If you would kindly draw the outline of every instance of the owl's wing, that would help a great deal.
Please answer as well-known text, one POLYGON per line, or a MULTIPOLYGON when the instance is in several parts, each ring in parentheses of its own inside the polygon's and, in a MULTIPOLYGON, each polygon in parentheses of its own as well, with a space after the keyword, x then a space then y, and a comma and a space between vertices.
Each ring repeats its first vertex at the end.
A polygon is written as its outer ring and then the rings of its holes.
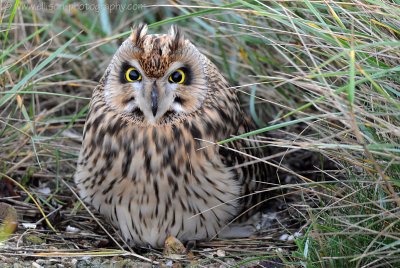
MULTIPOLYGON (((256 137, 248 137, 243 139, 239 139, 222 145, 219 148, 220 157, 225 166, 232 169, 235 174, 235 178, 242 187, 242 196, 244 197, 239 200, 245 209, 261 202, 265 199, 267 192, 263 191, 267 186, 266 182, 270 181, 273 173, 269 171, 271 167, 264 162, 260 161, 264 155, 264 151, 256 140, 256 137), (263 193, 254 193, 259 191, 263 193)), ((242 112, 236 90, 230 86, 226 80, 220 73, 214 64, 208 62, 208 73, 209 85, 211 89, 209 92, 209 102, 207 103, 212 111, 216 114, 215 118, 219 118, 222 120, 216 120, 212 123, 219 125, 223 129, 227 129, 228 133, 238 135, 243 134, 256 129, 255 125, 251 119, 242 112)), ((217 137, 225 138, 221 134, 221 129, 217 137)))
MULTIPOLYGON (((242 186, 242 197, 240 200, 243 207, 244 219, 247 215, 251 214, 261 206, 269 194, 266 190, 269 186, 268 183, 274 182, 272 169, 271 166, 262 161, 263 156, 268 153, 266 150, 260 148, 261 144, 257 141, 256 137, 251 136, 246 138, 237 140, 226 144, 220 147, 219 152, 223 163, 228 167, 232 167, 236 177, 235 179, 239 181, 242 186)), ((241 123, 239 126, 239 135, 250 131, 256 129, 255 125, 251 119, 251 118, 243 114, 241 123)))

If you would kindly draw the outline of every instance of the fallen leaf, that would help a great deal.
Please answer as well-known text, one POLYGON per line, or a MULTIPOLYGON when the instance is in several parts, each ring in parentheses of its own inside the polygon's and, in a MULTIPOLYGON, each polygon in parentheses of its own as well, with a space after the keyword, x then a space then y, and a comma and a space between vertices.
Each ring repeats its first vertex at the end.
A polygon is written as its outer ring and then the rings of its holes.
POLYGON ((3 241, 7 239, 16 229, 18 224, 17 217, 17 213, 14 207, 6 203, 0 202, 0 220, 3 222, 0 226, 0 241, 3 241))
POLYGON ((168 236, 164 244, 163 256, 174 259, 182 259, 186 256, 187 252, 185 247, 182 243, 181 241, 180 241, 176 238, 172 236, 168 236))

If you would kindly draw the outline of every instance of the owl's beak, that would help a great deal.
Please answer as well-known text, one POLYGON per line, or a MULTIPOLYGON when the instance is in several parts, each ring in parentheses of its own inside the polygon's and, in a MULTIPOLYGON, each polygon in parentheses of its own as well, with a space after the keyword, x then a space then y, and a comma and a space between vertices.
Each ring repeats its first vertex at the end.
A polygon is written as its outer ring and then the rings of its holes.
POLYGON ((139 100, 139 107, 145 116, 148 122, 153 124, 158 122, 163 116, 170 107, 170 103, 173 96, 172 94, 167 95, 167 93, 165 89, 165 85, 156 79, 152 79, 151 81, 146 81, 144 85, 144 89, 139 96, 142 100, 139 100))
POLYGON ((154 117, 156 116, 158 108, 158 91, 156 83, 154 82, 151 93, 151 101, 152 113, 154 117))

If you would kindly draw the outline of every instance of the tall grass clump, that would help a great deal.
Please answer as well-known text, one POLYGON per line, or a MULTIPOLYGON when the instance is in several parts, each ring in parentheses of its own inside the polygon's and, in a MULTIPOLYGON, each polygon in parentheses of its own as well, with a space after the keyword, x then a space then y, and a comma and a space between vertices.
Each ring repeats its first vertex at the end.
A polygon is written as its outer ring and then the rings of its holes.
MULTIPOLYGON (((254 240, 246 254, 230 253, 238 265, 274 259, 287 266, 300 267, 398 267, 400 263, 400 49, 400 2, 387 0, 301 1, 179 1, 144 3, 134 9, 95 10, 86 2, 67 1, 53 7, 31 8, 29 1, 15 1, 0 5, 0 96, 0 189, 5 193, 0 198, 17 207, 20 221, 37 222, 58 241, 73 247, 67 240, 61 238, 66 225, 73 225, 85 230, 94 224, 65 184, 74 185, 71 180, 80 146, 82 129, 92 91, 122 40, 128 36, 130 27, 141 22, 149 23, 150 31, 163 32, 173 23, 181 27, 187 37, 218 65, 232 86, 238 91, 246 109, 258 127, 257 134, 262 146, 280 152, 260 160, 270 163, 281 170, 276 174, 290 173, 297 181, 284 186, 294 189, 300 196, 299 203, 291 206, 305 218, 299 231, 304 235, 293 239, 288 249, 277 239, 267 241, 275 250, 265 250, 264 240, 254 240), (301 172, 290 168, 304 165, 309 155, 316 156, 310 165, 314 169, 301 172), (7 198, 14 194, 22 198, 7 198)), ((18 241, 22 234, 18 232, 9 236, 9 242, 18 241)), ((206 257, 199 265, 206 265, 213 261, 206 257)), ((277 237, 287 229, 283 228, 272 235, 277 237)), ((96 1, 97 5, 108 3, 113 1, 96 1)), ((131 2, 121 0, 120 5, 131 2)))
POLYGON ((335 162, 340 168, 340 173, 333 174, 330 170, 321 170, 318 186, 304 178, 306 192, 313 191, 318 197, 317 205, 308 209, 309 221, 303 237, 296 240, 297 249, 292 254, 294 264, 309 267, 380 267, 399 266, 400 247, 399 196, 400 167, 399 163, 400 109, 400 49, 399 6, 389 1, 352 1, 348 2, 330 1, 317 2, 313 1, 239 1, 234 14, 228 14, 202 19, 215 25, 217 40, 224 40, 224 47, 225 61, 244 63, 244 67, 227 63, 227 74, 242 85, 239 89, 257 100, 249 103, 252 115, 261 128, 258 132, 271 130, 278 126, 285 135, 285 139, 265 140, 265 144, 290 150, 299 149, 320 153, 335 162), (300 120, 306 126, 296 132, 300 120))

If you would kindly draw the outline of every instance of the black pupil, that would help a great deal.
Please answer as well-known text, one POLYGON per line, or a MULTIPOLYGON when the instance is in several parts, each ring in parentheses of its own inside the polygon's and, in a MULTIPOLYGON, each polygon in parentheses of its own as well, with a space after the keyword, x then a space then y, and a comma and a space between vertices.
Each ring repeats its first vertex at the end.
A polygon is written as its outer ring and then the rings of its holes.
POLYGON ((136 70, 131 70, 129 73, 129 78, 133 81, 138 80, 140 75, 138 71, 136 70))
POLYGON ((171 79, 172 77, 172 81, 174 81, 176 83, 180 82, 182 80, 182 76, 181 72, 177 72, 177 71, 173 73, 171 79))

